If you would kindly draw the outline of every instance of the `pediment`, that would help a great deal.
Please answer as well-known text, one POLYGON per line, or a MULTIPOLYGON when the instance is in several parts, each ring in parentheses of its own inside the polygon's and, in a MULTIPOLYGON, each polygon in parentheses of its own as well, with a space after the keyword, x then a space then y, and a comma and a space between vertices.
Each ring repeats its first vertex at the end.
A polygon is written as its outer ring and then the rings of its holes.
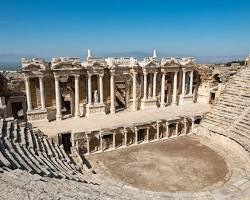
POLYGON ((48 65, 48 64, 44 59, 40 58, 22 58, 21 63, 22 61, 22 70, 25 71, 45 71, 48 65))
POLYGON ((143 63, 143 67, 148 68, 154 68, 159 66, 158 62, 154 60, 150 60, 147 62, 143 63))
POLYGON ((51 69, 54 70, 72 70, 81 69, 81 65, 79 64, 65 63, 57 63, 59 64, 54 64, 51 69))

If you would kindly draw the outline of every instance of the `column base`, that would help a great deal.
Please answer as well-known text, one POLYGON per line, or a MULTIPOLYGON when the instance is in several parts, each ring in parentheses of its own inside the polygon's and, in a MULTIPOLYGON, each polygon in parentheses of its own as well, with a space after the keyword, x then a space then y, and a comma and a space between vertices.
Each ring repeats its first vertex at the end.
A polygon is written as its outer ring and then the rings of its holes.
POLYGON ((155 98, 149 98, 147 99, 143 99, 141 102, 141 108, 142 110, 151 109, 157 108, 157 99, 155 98))
POLYGON ((182 95, 180 96, 179 105, 189 104, 194 103, 193 100, 193 94, 189 94, 185 95, 184 96, 182 95))
POLYGON ((56 119, 57 121, 61 121, 62 119, 62 115, 56 115, 56 119))
POLYGON ((42 110, 38 109, 33 109, 35 110, 30 110, 26 112, 27 116, 27 120, 29 121, 44 120, 48 120, 47 117, 47 110, 45 109, 42 110))
POLYGON ((86 107, 86 115, 87 117, 95 115, 106 115, 105 110, 105 105, 103 104, 87 104, 86 107))

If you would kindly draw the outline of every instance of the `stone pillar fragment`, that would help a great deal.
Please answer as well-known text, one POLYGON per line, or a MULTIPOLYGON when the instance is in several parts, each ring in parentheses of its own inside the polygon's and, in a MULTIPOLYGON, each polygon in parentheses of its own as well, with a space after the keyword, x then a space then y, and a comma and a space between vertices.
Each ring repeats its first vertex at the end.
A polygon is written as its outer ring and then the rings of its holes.
POLYGON ((99 84, 100 98, 100 104, 103 104, 103 76, 105 75, 101 74, 99 76, 99 84))
POLYGON ((175 133, 176 131, 176 136, 178 136, 178 130, 179 122, 176 122, 176 126, 175 129, 176 127, 175 133))
POLYGON ((184 97, 186 93, 186 72, 187 71, 183 70, 182 83, 182 97, 184 97))
POLYGON ((100 138, 100 151, 103 151, 103 136, 100 132, 99 136, 100 138))
POLYGON ((166 120, 166 138, 169 138, 169 124, 166 120))
POLYGON ((27 105, 27 111, 31 111, 32 109, 32 102, 31 97, 30 82, 30 78, 28 77, 26 77, 25 80, 26 93, 27 105))
POLYGON ((154 73, 153 82, 153 97, 155 100, 156 96, 156 86, 157 76, 157 72, 154 73))
POLYGON ((174 74, 174 78, 173 93, 173 97, 172 101, 173 105, 176 105, 177 103, 177 85, 178 71, 175 71, 174 74))
POLYGON ((133 74, 133 103, 132 110, 135 111, 137 110, 137 101, 136 92, 137 94, 136 87, 136 82, 137 72, 134 71, 133 74))
POLYGON ((88 74, 88 104, 91 105, 92 103, 92 84, 91 77, 92 79, 92 74, 88 74))
POLYGON ((124 128, 124 146, 127 146, 127 134, 128 132, 126 128, 124 128))
POLYGON ((55 85, 56 101, 56 118, 57 120, 61 120, 62 118, 61 103, 61 97, 60 86, 59 77, 57 76, 55 76, 55 85))
POLYGON ((145 101, 147 98, 147 72, 143 72, 144 78, 144 88, 143 97, 145 101))
POLYGON ((188 123, 187 118, 184 118, 183 122, 184 124, 184 134, 187 134, 187 121, 188 123))
POLYGON ((111 114, 115 113, 115 87, 114 83, 115 85, 114 80, 114 71, 111 71, 110 78, 110 100, 111 98, 110 112, 111 114))
POLYGON ((44 83, 44 79, 41 75, 41 77, 39 77, 39 81, 40 95, 41 106, 41 110, 45 110, 46 105, 45 104, 45 96, 44 83))
POLYGON ((79 117, 80 116, 79 105, 80 100, 79 95, 79 91, 80 93, 79 88, 79 75, 75 75, 75 117, 79 117))
POLYGON ((160 105, 161 107, 165 107, 165 73, 162 74, 161 85, 161 101, 160 105))
POLYGON ((192 119, 191 132, 192 133, 194 133, 194 123, 195 119, 193 117, 192 119))
POLYGON ((135 144, 138 144, 138 128, 136 127, 134 128, 135 136, 135 144))
POLYGON ((190 79, 189 90, 189 94, 192 95, 193 91, 192 93, 193 85, 193 71, 191 71, 190 74, 190 79))
POLYGON ((156 124, 157 138, 158 141, 160 138, 160 127, 159 123, 161 122, 157 121, 156 124))
POLYGON ((146 141, 149 142, 149 133, 150 129, 151 128, 147 127, 146 132, 146 141))
POLYGON ((86 135, 87 143, 87 154, 91 153, 90 152, 90 137, 87 133, 86 135))
POLYGON ((113 149, 117 148, 116 147, 116 133, 114 131, 113 136, 113 149))

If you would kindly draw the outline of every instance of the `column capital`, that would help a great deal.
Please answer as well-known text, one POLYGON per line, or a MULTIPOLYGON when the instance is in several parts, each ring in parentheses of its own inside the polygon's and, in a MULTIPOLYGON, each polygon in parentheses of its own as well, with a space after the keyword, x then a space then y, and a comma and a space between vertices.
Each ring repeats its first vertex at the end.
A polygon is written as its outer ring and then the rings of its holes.
POLYGON ((44 77, 44 75, 39 75, 38 77, 39 79, 43 79, 44 77))
POLYGON ((154 72, 154 75, 157 75, 158 73, 159 72, 154 72))
POLYGON ((115 69, 110 69, 110 75, 113 76, 115 75, 115 69))
POLYGON ((138 72, 137 73, 136 69, 131 69, 130 72, 134 75, 136 75, 138 72))
POLYGON ((128 133, 128 132, 127 128, 124 128, 123 131, 124 133, 128 133))
POLYGON ((75 74, 74 76, 75 78, 79 78, 81 76, 79 74, 75 74))
POLYGON ((87 72, 87 76, 90 77, 92 77, 93 73, 89 72, 87 72))
POLYGON ((104 74, 102 73, 97 75, 100 77, 104 77, 104 74))
POLYGON ((54 76, 55 80, 59 80, 60 76, 61 75, 55 75, 54 73, 54 76))
POLYGON ((103 130, 99 130, 99 134, 100 138, 103 138, 103 135, 104 131, 103 130))
POLYGON ((24 77, 25 81, 29 81, 31 77, 30 76, 26 76, 24 77))

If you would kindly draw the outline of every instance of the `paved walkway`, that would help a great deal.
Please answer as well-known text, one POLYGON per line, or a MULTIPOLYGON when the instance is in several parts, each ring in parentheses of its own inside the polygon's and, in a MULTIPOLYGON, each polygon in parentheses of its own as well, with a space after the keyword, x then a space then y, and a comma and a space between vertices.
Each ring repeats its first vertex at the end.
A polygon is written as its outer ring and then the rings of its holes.
POLYGON ((65 119, 61 121, 54 121, 50 122, 44 121, 36 121, 32 122, 33 127, 37 127, 47 135, 52 136, 62 132, 70 132, 74 133, 79 132, 83 132, 91 130, 97 130, 106 128, 110 129, 118 127, 128 127, 134 124, 139 123, 147 123, 149 122, 163 119, 168 120, 173 120, 185 116, 189 117, 194 116, 202 115, 204 113, 208 112, 210 106, 207 104, 196 103, 196 104, 185 105, 181 106, 169 106, 164 108, 160 108, 148 110, 130 111, 125 111, 114 114, 77 118, 72 117, 72 118, 65 119))

